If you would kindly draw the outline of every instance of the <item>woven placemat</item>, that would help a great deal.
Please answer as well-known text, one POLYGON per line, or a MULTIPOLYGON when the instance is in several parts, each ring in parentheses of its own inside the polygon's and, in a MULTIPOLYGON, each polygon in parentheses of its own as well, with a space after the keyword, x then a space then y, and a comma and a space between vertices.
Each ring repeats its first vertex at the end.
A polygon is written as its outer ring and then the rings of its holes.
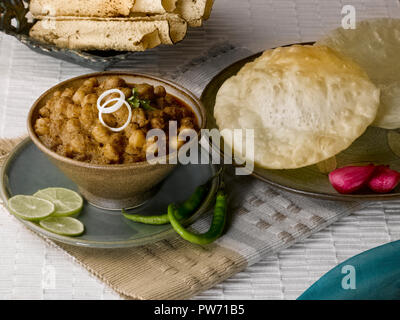
MULTIPOLYGON (((265 184, 250 177, 238 177, 234 175, 234 169, 230 169, 226 175, 229 197, 231 220, 227 233, 214 244, 206 246, 193 245, 177 237, 140 247, 117 249, 100 249, 70 246, 44 239, 49 243, 63 250, 77 262, 123 297, 134 299, 177 299, 188 298, 211 287, 256 262, 263 256, 280 250, 304 238, 341 217, 360 207, 360 203, 336 203, 329 201, 312 200, 285 193, 266 186, 265 184)), ((0 144, 0 154, 4 157, 20 139, 1 139, 0 144)), ((203 231, 209 223, 209 217, 204 217, 194 224, 196 230, 203 231)))

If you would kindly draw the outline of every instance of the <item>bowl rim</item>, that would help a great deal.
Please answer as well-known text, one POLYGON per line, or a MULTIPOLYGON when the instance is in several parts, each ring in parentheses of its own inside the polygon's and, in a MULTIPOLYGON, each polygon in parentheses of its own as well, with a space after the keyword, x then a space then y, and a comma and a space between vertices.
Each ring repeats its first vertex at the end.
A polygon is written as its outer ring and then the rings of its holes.
MULTIPOLYGON (((134 163, 122 164, 94 164, 72 159, 58 154, 47 147, 40 141, 34 130, 32 121, 33 115, 37 108, 44 98, 57 88, 62 87, 69 83, 87 78, 96 77, 100 77, 110 75, 129 76, 146 78, 169 86, 179 91, 191 100, 196 106, 201 117, 200 121, 198 134, 200 135, 201 130, 207 128, 207 119, 205 107, 199 98, 190 91, 176 82, 145 73, 132 72, 128 71, 102 71, 85 74, 65 80, 49 88, 36 99, 29 111, 27 118, 27 127, 29 136, 36 146, 43 152, 52 158, 68 164, 92 169, 115 170, 120 170, 142 168, 149 166, 160 165, 159 162, 151 163, 147 161, 143 161, 134 163)), ((160 158, 159 160, 166 160, 166 163, 161 165, 171 165, 168 160, 174 156, 176 156, 178 151, 176 151, 160 158)), ((192 108, 193 104, 188 105, 192 108)))

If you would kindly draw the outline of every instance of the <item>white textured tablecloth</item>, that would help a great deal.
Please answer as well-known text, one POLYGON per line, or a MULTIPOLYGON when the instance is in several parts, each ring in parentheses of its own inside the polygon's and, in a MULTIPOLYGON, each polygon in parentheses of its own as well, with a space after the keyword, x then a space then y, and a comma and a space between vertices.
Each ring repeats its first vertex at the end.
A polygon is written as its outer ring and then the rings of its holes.
MULTIPOLYGON (((200 55, 217 42, 226 41, 254 52, 270 47, 290 43, 316 40, 325 32, 340 25, 342 17, 341 12, 343 4, 353 4, 357 9, 357 19, 373 17, 400 17, 400 5, 398 0, 363 0, 353 1, 325 0, 216 0, 212 16, 203 28, 191 30, 185 40, 174 48, 166 47, 156 49, 116 67, 155 73, 175 73, 177 65, 183 65, 200 55)), ((324 230, 278 254, 270 256, 226 281, 199 295, 195 299, 294 299, 326 272, 342 261, 356 254, 381 244, 400 239, 400 201, 384 204, 378 203, 343 219, 324 230)), ((50 246, 27 230, 12 217, 0 212, 0 299, 107 299, 120 298, 105 285, 94 278, 84 269, 69 259, 65 254, 50 246)), ((25 133, 26 114, 32 103, 44 90, 64 79, 91 71, 84 68, 34 53, 14 39, 0 32, 0 137, 18 136, 25 133)))

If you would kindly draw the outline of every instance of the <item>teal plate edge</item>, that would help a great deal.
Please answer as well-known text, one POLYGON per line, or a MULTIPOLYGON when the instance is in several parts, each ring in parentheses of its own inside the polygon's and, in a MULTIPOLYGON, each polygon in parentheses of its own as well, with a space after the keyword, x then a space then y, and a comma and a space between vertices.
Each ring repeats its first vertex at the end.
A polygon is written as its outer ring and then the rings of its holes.
POLYGON ((395 241, 369 250, 355 256, 345 261, 334 268, 324 275, 299 297, 298 300, 400 300, 400 241, 395 241))
MULTIPOLYGON (((93 241, 60 235, 52 233, 42 228, 37 224, 20 218, 10 213, 14 217, 29 229, 40 236, 54 241, 74 246, 104 249, 121 248, 134 247, 156 242, 162 240, 172 237, 177 233, 171 228, 165 231, 148 238, 135 239, 122 241, 93 241)), ((29 137, 28 137, 14 147, 8 156, 3 165, 0 172, 0 196, 4 203, 4 207, 8 212, 7 204, 9 197, 8 191, 6 189, 7 172, 14 159, 27 147, 29 143, 33 143, 29 137)), ((187 222, 187 224, 192 223, 207 211, 210 207, 215 194, 220 184, 220 179, 214 179, 212 185, 208 194, 202 205, 187 222)), ((213 173, 217 172, 216 165, 211 165, 213 173)))

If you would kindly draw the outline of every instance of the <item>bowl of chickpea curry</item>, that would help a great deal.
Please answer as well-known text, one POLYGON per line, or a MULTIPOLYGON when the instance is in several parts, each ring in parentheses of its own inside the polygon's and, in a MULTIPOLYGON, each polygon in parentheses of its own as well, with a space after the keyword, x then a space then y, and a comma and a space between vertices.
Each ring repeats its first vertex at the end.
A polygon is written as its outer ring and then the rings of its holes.
POLYGON ((82 195, 93 205, 107 209, 116 210, 138 206, 154 195, 160 184, 177 165, 176 159, 179 149, 186 142, 177 138, 179 134, 188 129, 198 134, 205 126, 205 111, 200 101, 189 91, 172 82, 151 76, 126 72, 100 72, 74 78, 63 82, 50 89, 40 96, 32 107, 28 116, 28 132, 36 146, 50 158, 64 174, 77 184, 82 195), (165 150, 156 162, 148 161, 148 155, 158 155, 159 137, 148 134, 152 131, 165 133, 165 150))

